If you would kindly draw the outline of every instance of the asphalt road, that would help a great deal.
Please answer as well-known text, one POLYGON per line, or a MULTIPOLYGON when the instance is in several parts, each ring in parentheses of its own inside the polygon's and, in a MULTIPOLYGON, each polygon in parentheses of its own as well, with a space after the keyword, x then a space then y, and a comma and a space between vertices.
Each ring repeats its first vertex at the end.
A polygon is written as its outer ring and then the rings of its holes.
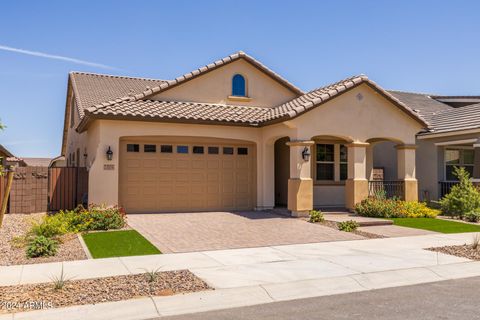
POLYGON ((480 277, 477 277, 418 285, 375 290, 364 292, 305 299, 259 305, 255 306, 170 317, 163 317, 162 320, 213 320, 222 319, 235 320, 246 319, 250 320, 263 319, 279 320, 302 319, 329 319, 338 319, 373 320, 380 319, 403 320, 412 319, 419 320, 440 319, 471 320, 480 319, 480 277))

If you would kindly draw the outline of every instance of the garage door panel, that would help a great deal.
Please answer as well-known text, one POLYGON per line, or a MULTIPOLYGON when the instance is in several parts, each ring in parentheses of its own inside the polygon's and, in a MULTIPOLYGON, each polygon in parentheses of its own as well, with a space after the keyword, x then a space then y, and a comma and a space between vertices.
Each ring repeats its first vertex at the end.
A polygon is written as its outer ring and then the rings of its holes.
POLYGON ((232 160, 223 160, 222 163, 222 168, 225 169, 232 169, 234 166, 234 161, 232 160))
POLYGON ((127 168, 140 168, 141 166, 141 160, 139 159, 129 159, 127 162, 127 168))
POLYGON ((184 159, 180 160, 180 159, 175 161, 175 167, 178 169, 185 169, 190 168, 190 160, 184 159))
POLYGON ((210 169, 218 169, 220 166, 220 161, 218 160, 208 160, 207 164, 207 168, 210 169))
POLYGON ((172 168, 174 167, 174 163, 173 160, 169 159, 162 159, 158 162, 159 164, 159 168, 172 168))
POLYGON ((255 195, 254 180, 254 157, 251 147, 248 147, 248 155, 241 155, 237 154, 239 147, 244 148, 248 146, 229 143, 217 144, 219 154, 208 154, 210 144, 180 142, 176 141, 142 142, 121 141, 120 164, 120 202, 129 213, 138 212, 165 212, 188 211, 225 210, 243 210, 252 209, 255 195), (157 144, 157 151, 145 153, 142 146, 139 152, 126 152, 126 143, 142 144, 157 144), (173 146, 172 153, 162 153, 160 147, 164 144, 173 146), (203 146, 205 154, 193 154, 193 146, 203 146), (177 145, 188 146, 189 153, 177 153, 177 145), (223 154, 224 147, 233 148, 234 154, 223 154))

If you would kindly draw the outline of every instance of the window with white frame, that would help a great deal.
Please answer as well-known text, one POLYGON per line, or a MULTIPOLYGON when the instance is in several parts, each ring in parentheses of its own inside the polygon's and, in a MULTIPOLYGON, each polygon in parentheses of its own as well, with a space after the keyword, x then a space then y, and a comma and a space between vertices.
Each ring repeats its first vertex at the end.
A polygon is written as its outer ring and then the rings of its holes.
POLYGON ((471 176, 473 175, 474 161, 474 150, 470 148, 449 148, 445 150, 445 180, 450 181, 454 181, 458 180, 454 173, 454 167, 463 167, 471 176))
POLYGON ((315 163, 316 180, 320 182, 325 181, 342 181, 347 179, 348 173, 348 151, 346 146, 342 144, 322 143, 318 143, 316 146, 316 165, 315 163))

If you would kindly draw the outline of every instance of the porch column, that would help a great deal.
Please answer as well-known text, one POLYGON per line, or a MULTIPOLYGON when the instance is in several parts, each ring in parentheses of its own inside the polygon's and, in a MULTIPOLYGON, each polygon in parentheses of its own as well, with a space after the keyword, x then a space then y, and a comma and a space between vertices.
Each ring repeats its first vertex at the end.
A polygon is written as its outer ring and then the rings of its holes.
POLYGON ((313 181, 311 175, 311 166, 310 157, 304 157, 302 154, 306 149, 310 154, 311 150, 310 146, 314 144, 314 141, 306 140, 301 140, 299 141, 290 141, 286 143, 290 148, 290 177, 288 181, 288 209, 291 213, 291 215, 296 217, 303 216, 308 216, 309 211, 313 209, 313 181))
POLYGON ((474 150, 474 166, 472 179, 480 179, 480 138, 473 144, 474 150))
POLYGON ((367 163, 367 148, 370 143, 355 142, 347 145, 348 149, 348 178, 345 185, 345 204, 347 209, 353 210, 355 205, 368 197, 367 163))
POLYGON ((415 172, 416 168, 415 150, 417 146, 415 145, 402 144, 396 146, 397 152, 397 169, 398 179, 404 181, 404 192, 403 199, 406 201, 418 201, 418 185, 415 172))

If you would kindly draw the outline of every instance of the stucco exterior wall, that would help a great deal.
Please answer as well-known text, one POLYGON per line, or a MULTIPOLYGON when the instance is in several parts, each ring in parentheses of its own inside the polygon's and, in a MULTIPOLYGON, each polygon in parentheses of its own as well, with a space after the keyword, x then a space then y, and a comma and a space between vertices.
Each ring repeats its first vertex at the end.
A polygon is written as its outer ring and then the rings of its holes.
POLYGON ((296 97, 296 94, 244 60, 241 59, 186 82, 183 84, 151 97, 154 100, 179 101, 213 103, 252 106, 260 106, 273 107, 281 104, 296 97), (232 77, 236 74, 240 74, 245 77, 247 89, 247 96, 252 99, 249 101, 238 101, 227 98, 232 94, 232 77))
POLYGON ((88 152, 87 154, 87 158, 83 157, 87 150, 87 138, 88 132, 79 133, 74 129, 78 124, 80 120, 78 112, 75 103, 70 103, 69 107, 68 120, 67 122, 68 126, 66 146, 65 155, 66 163, 72 166, 68 160, 71 154, 75 154, 75 165, 83 167, 87 165, 88 159, 88 152), (71 117, 73 112, 73 126, 71 126, 71 117), (77 157, 77 148, 79 152, 80 159, 76 159, 77 157))
POLYGON ((313 203, 314 207, 343 207, 345 204, 345 185, 334 185, 330 186, 326 185, 314 185, 313 192, 313 197, 314 201, 313 203))
POLYGON ((384 180, 397 180, 397 151, 395 148, 396 143, 388 141, 383 142, 379 142, 373 145, 373 168, 384 168, 384 180))

